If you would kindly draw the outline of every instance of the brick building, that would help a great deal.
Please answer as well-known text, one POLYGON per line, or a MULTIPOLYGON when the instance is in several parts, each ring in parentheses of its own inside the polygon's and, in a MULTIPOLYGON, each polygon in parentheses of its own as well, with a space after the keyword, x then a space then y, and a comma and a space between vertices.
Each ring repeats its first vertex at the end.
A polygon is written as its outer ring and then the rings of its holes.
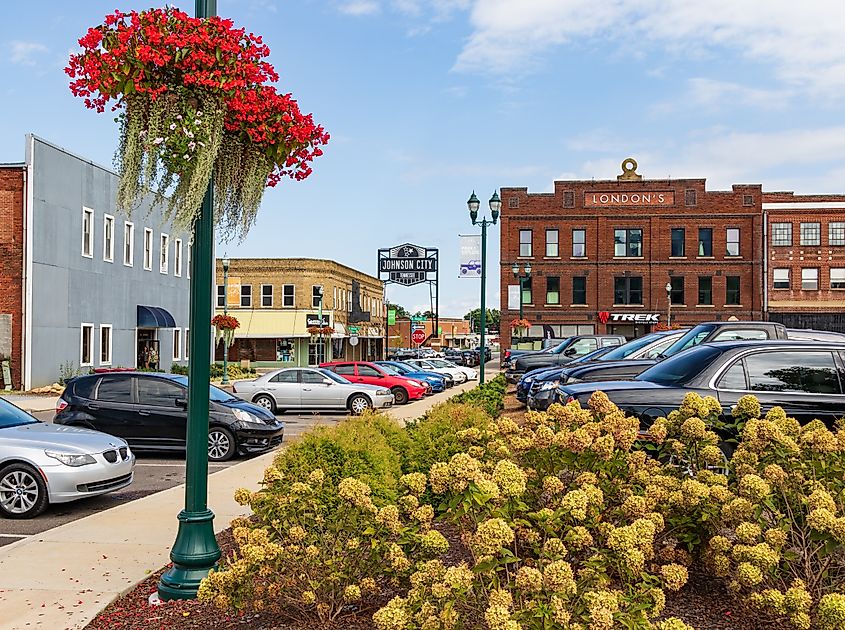
POLYGON ((23 227, 24 187, 26 164, 0 165, 0 289, 0 361, 0 383, 5 388, 19 387, 21 382, 23 295, 23 271, 24 250, 23 227))
POLYGON ((629 159, 623 163, 623 173, 615 180, 555 181, 552 193, 529 193, 526 188, 501 188, 502 205, 500 275, 503 348, 510 345, 510 322, 519 316, 519 300, 523 302, 524 316, 533 324, 527 336, 533 340, 594 332, 640 336, 671 319, 671 323, 690 325, 707 320, 763 319, 763 197, 761 185, 734 185, 730 191, 707 191, 705 179, 647 180, 636 174, 636 162, 629 159), (531 264, 531 276, 520 285, 510 269, 515 263, 523 273, 527 262, 531 264))
POLYGON ((418 322, 413 322, 408 318, 397 318, 395 324, 389 326, 389 348, 412 348, 416 346, 411 339, 414 323, 424 331, 427 341, 424 345, 436 348, 454 347, 463 348, 475 347, 478 342, 478 335, 470 331, 470 321, 457 318, 440 318, 439 320, 440 335, 434 335, 434 322, 429 319, 418 322))
POLYGON ((790 192, 764 193, 762 207, 766 226, 765 249, 765 268, 767 280, 764 295, 766 307, 770 319, 784 323, 788 326, 845 332, 845 195, 795 195, 790 192))
MULTIPOLYGON (((240 327, 236 330, 234 344, 229 350, 229 359, 235 361, 247 361, 260 367, 307 366, 334 359, 361 360, 381 358, 384 345, 384 285, 379 279, 330 260, 299 258, 238 258, 229 260, 229 270, 225 288, 222 259, 216 260, 216 313, 222 313, 225 304, 229 314, 239 319, 240 327), (335 331, 324 337, 310 335, 308 328, 319 324, 321 299, 324 324, 335 331), (350 337, 358 337, 355 345, 350 343, 350 337)), ((216 361, 223 361, 223 349, 220 343, 215 351, 216 361)))

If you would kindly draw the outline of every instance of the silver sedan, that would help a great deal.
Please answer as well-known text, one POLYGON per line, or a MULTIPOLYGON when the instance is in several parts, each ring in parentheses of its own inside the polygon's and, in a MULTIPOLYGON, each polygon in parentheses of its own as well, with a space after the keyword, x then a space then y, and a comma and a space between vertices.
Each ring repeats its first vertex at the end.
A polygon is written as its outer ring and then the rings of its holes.
POLYGON ((384 409, 392 406, 394 402, 394 395, 389 389, 373 385, 353 383, 329 370, 321 368, 286 368, 267 373, 256 379, 248 381, 239 381, 233 384, 233 392, 241 398, 261 406, 274 413, 281 413, 291 410, 347 410, 355 415, 359 415, 369 409, 384 409))
POLYGON ((99 495, 128 486, 133 480, 135 457, 124 440, 97 431, 56 425, 42 422, 0 397, 0 515, 16 519, 36 517, 50 504, 67 502, 86 497, 99 495))

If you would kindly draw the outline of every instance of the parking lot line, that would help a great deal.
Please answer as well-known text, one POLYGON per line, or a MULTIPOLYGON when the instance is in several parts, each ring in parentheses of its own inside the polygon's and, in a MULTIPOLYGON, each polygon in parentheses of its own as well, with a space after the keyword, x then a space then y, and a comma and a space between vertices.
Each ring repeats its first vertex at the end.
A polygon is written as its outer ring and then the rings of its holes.
MULTIPOLYGON (((136 467, 184 467, 187 465, 183 462, 165 463, 150 463, 136 462, 136 467)), ((230 463, 209 463, 208 466, 213 467, 225 468, 234 464, 230 463)))
POLYGON ((27 538, 31 535, 25 534, 8 534, 0 533, 0 538, 15 538, 20 539, 27 538))

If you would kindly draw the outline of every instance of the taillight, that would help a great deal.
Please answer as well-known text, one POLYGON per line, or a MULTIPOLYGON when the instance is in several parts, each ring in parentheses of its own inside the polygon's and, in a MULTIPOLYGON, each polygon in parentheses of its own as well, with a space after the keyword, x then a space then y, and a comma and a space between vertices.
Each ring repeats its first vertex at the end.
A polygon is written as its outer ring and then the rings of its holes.
POLYGON ((566 400, 566 404, 568 404, 576 401, 576 400, 575 396, 571 395, 569 395, 566 400))
POLYGON ((56 414, 60 413, 61 412, 68 407, 68 403, 64 400, 60 398, 59 397, 56 407, 56 414))

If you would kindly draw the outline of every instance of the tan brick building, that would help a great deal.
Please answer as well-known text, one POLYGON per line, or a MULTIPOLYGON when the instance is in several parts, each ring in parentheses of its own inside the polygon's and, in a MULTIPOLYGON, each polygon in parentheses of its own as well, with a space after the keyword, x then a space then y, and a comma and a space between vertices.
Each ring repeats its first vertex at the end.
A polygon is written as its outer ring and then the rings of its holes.
MULTIPOLYGON (((229 352, 230 361, 246 360, 261 367, 311 365, 334 359, 381 359, 384 343, 384 296, 383 283, 374 277, 330 260, 299 258, 236 258, 230 260, 225 288, 222 259, 216 260, 216 313, 223 313, 225 303, 229 314, 237 318, 240 324, 229 352), (329 336, 313 336, 307 328, 320 323, 321 301, 323 322, 334 330, 329 336), (357 337, 357 345, 349 342, 357 337)), ((222 360, 223 353, 221 344, 216 347, 216 360, 222 360)))

